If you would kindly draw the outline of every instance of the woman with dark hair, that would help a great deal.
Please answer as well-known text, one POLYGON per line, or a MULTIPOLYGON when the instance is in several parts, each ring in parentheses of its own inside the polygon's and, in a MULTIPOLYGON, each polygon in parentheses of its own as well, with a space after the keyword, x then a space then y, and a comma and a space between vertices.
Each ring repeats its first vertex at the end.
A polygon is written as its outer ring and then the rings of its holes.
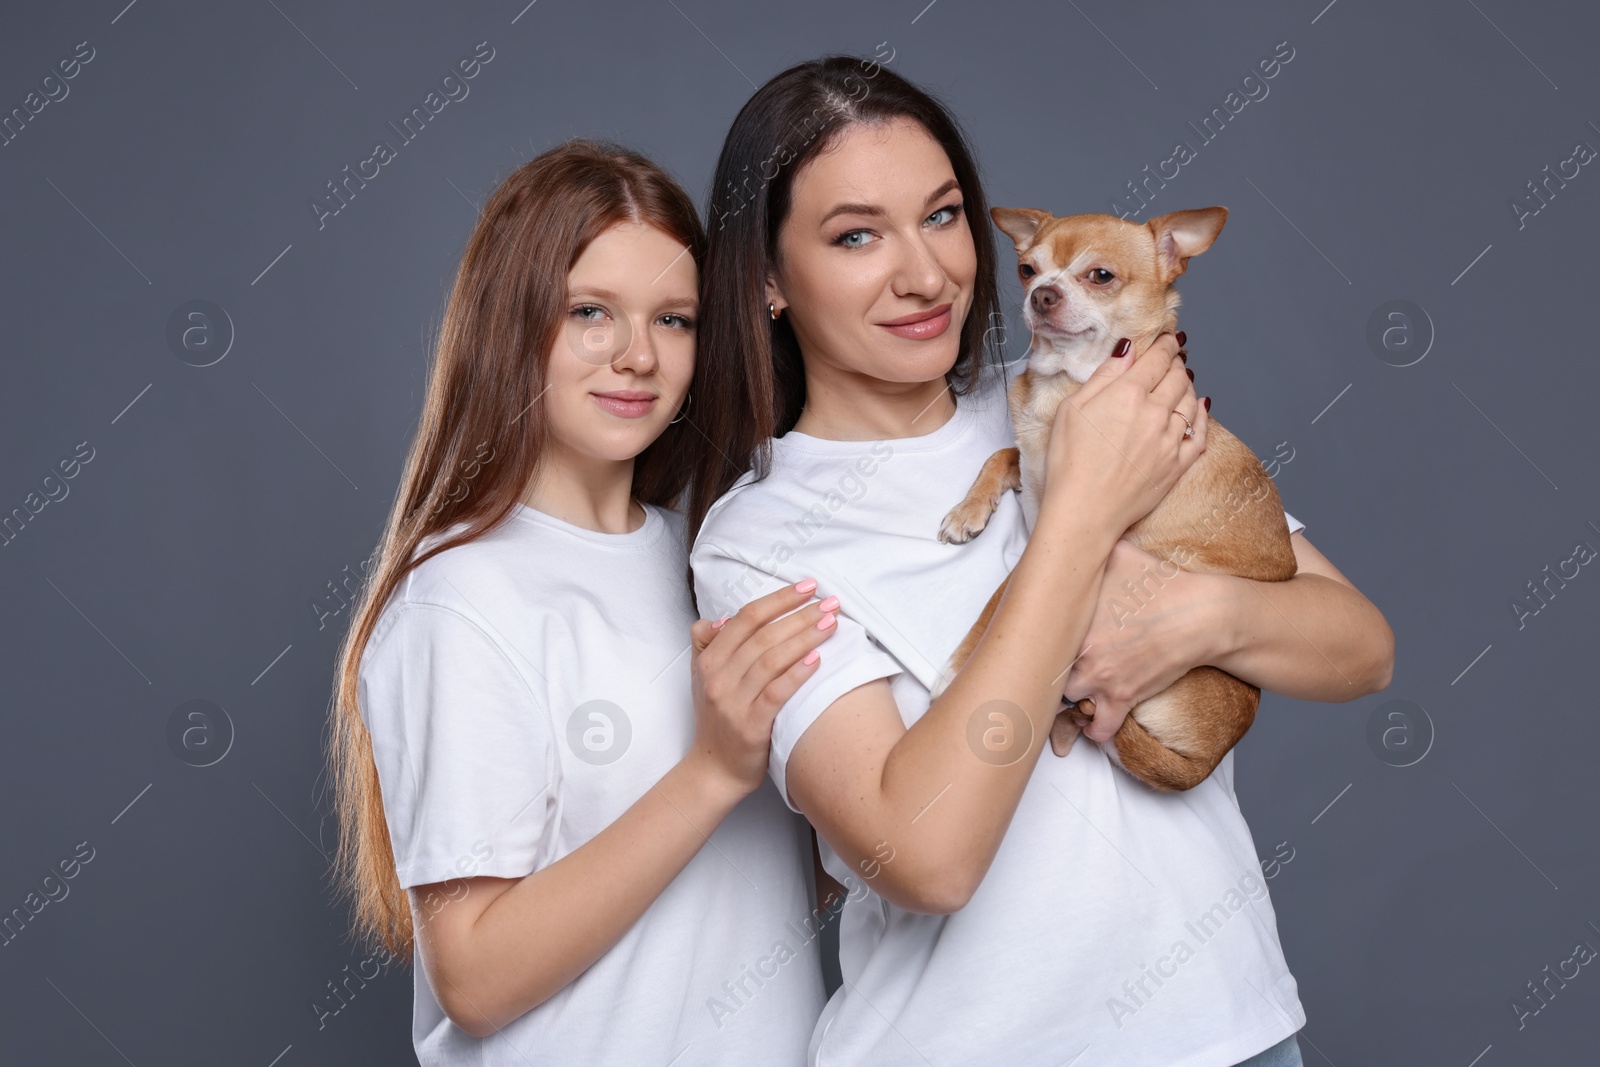
POLYGON ((687 538, 676 504, 703 438, 686 418, 702 401, 694 372, 701 225, 688 194, 659 167, 630 150, 581 140, 555 147, 518 169, 490 196, 467 246, 444 314, 421 419, 369 581, 342 646, 332 719, 330 765, 341 829, 336 876, 352 903, 356 934, 388 959, 416 957, 413 1040, 421 1064, 799 1064, 824 996, 817 951, 793 942, 811 918, 811 831, 782 804, 764 774, 772 714, 818 666, 818 647, 832 636, 832 603, 814 601, 815 581, 787 585, 715 623, 695 618, 686 582, 687 538))
POLYGON ((702 304, 699 425, 722 447, 704 455, 690 489, 691 562, 701 611, 728 611, 805 573, 842 601, 828 656, 775 717, 769 772, 783 799, 817 828, 827 872, 849 889, 839 929, 843 978, 811 1037, 812 1065, 1052 1063, 1219 1067, 1299 1064, 1295 1033, 1305 1020, 1249 832, 1232 789, 1232 755, 1191 791, 1160 794, 1117 768, 1098 743, 1077 742, 1063 758, 1040 752, 1065 697, 1095 701, 1088 741, 1108 743, 1129 707, 1203 663, 1299 699, 1345 701, 1385 687, 1392 667, 1392 637, 1380 613, 1286 519, 1300 570, 1277 584, 1196 572, 1171 581, 1120 630, 1110 604, 1154 559, 1119 538, 1155 506, 1205 447, 1207 417, 1171 335, 1131 354, 1125 340, 1055 417, 1042 502, 1031 533, 1008 493, 981 536, 957 546, 936 539, 943 518, 993 452, 1015 443, 1003 396, 1007 377, 989 346, 998 319, 987 206, 969 149, 945 107, 894 72, 842 56, 792 66, 755 92, 729 129, 713 180, 702 304), (1012 578, 972 656, 934 701, 944 664, 1007 573, 1012 578))

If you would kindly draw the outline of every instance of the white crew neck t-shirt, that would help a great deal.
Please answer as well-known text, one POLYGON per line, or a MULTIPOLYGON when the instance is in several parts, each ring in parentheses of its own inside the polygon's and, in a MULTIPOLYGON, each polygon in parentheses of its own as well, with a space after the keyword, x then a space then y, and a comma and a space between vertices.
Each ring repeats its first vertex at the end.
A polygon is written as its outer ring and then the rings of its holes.
MULTIPOLYGON (((1100 746, 1081 736, 1064 758, 1043 749, 992 865, 968 905, 947 917, 907 912, 883 899, 822 840, 823 866, 850 891, 839 925, 843 985, 831 998, 812 1036, 809 1063, 825 1067, 1072 1063, 1076 1067, 1229 1067, 1297 1032, 1306 1019, 1277 936, 1275 916, 1251 836, 1232 789, 1232 751, 1206 780, 1188 792, 1161 794, 1114 766, 1100 746)), ((886 677, 907 727, 925 714, 936 675, 1021 554, 1027 537, 1018 495, 1008 492, 984 532, 963 546, 940 543, 938 526, 994 451, 1016 444, 1005 404, 1004 375, 988 367, 984 388, 958 400, 955 416, 926 436, 874 442, 825 440, 793 432, 773 441, 772 473, 757 482, 750 471, 713 506, 691 552, 698 604, 706 614, 728 612, 784 583, 815 576, 818 597, 839 596, 838 631, 821 649, 820 667, 777 714, 769 772, 787 804, 786 763, 798 738, 839 696, 873 679, 886 677)))
MULTIPOLYGON (((617 819, 689 751, 695 724, 689 670, 692 609, 685 578, 687 533, 680 513, 647 505, 644 525, 626 535, 592 532, 519 504, 505 523, 476 541, 441 552, 409 573, 386 605, 359 666, 359 702, 370 733, 400 885, 405 887, 473 876, 523 877, 567 856, 617 819)), ((413 1043, 422 1066, 524 1067, 530 1064, 800 1064, 825 998, 814 914, 809 829, 766 780, 712 831, 706 844, 613 947, 565 988, 484 1040, 469 1035, 446 1018, 419 962, 415 965, 413 1043)))

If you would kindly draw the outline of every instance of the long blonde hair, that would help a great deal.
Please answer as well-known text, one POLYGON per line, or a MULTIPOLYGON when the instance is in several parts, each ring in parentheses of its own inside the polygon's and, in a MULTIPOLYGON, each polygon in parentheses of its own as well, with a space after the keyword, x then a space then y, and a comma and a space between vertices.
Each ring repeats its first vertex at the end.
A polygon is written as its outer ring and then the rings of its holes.
MULTIPOLYGON (((549 354, 565 324, 567 273, 588 244, 613 224, 626 221, 653 225, 686 245, 698 266, 705 238, 691 198, 664 170, 636 152, 611 144, 577 138, 544 153, 517 169, 491 195, 467 244, 440 325, 421 417, 375 557, 340 648, 327 743, 327 763, 339 825, 339 840, 332 871, 336 889, 352 908, 352 933, 357 941, 409 962, 415 941, 410 906, 398 877, 384 813, 370 735, 358 707, 358 671, 363 652, 388 599, 408 571, 434 555, 482 536, 505 521, 530 483, 549 441, 543 403, 549 354), (422 540, 464 521, 467 528, 414 559, 422 540)), ((633 492, 636 500, 674 507, 706 442, 685 420, 669 427, 635 461, 633 492)), ((693 407, 697 377, 685 406, 693 407)))

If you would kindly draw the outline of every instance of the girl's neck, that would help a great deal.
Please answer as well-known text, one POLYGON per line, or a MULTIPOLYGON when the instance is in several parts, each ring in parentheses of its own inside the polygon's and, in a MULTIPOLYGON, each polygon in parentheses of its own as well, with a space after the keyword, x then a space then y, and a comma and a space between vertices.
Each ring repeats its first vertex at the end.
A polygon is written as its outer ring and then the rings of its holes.
POLYGON ((587 459, 580 461, 553 444, 540 470, 530 482, 521 499, 527 506, 576 526, 601 533, 622 534, 637 531, 645 521, 645 511, 632 497, 633 459, 621 462, 587 459))

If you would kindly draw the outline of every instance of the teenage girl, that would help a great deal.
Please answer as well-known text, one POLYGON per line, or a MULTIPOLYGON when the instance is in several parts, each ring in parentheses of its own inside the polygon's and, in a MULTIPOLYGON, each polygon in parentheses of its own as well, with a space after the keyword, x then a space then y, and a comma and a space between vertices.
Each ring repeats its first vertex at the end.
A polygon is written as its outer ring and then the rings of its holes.
POLYGON ((1105 362, 1055 418, 1041 510, 1030 537, 1014 494, 1006 494, 985 531, 963 546, 938 541, 940 523, 993 451, 1015 444, 1005 404, 1006 375, 984 355, 998 320, 993 239, 977 168, 956 123, 939 103, 889 70, 837 56, 792 67, 758 89, 733 122, 716 169, 701 335, 701 374, 721 389, 700 411, 701 425, 726 447, 696 473, 689 522, 699 607, 724 612, 807 574, 843 602, 827 658, 775 718, 770 774, 786 801, 816 826, 828 872, 850 889, 839 928, 843 982, 813 1033, 810 1063, 838 1067, 972 1063, 1277 1067, 1301 1063, 1295 1035, 1305 1020, 1250 833, 1233 792, 1231 753, 1208 779, 1185 793, 1159 793, 1114 766, 1103 750, 1131 706, 1203 663, 1299 699, 1348 701, 1388 685, 1393 639, 1381 615, 1286 518, 1300 572, 1278 584, 1196 572, 1167 582, 1131 620, 1118 617, 1123 585, 1159 562, 1119 538, 1158 503, 1206 445, 1206 414, 1172 336, 1105 362), (935 702, 929 699, 946 661, 1006 574, 1012 578, 976 651, 935 702), (1042 750, 1064 698, 1094 698, 1094 719, 1064 759, 1042 750))
POLYGON ((705 436, 693 426, 697 280, 705 240, 691 200, 663 171, 633 151, 577 140, 545 153, 519 169, 491 195, 465 251, 442 324, 421 420, 380 546, 379 563, 342 650, 329 753, 342 829, 336 872, 353 905, 356 934, 404 960, 416 955, 413 1040, 421 1064, 799 1064, 824 997, 810 901, 811 831, 785 807, 764 774, 774 711, 819 667, 819 646, 832 635, 835 602, 818 603, 812 582, 789 583, 717 622, 696 619, 688 593, 685 524, 673 507, 705 436))

